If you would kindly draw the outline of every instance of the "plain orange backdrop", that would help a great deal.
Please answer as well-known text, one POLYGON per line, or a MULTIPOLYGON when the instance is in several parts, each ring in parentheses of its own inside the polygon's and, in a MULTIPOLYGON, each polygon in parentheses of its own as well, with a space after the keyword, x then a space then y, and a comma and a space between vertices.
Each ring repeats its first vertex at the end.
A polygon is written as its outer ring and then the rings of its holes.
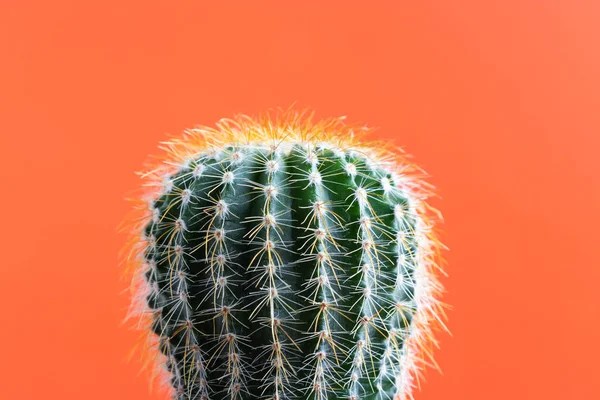
POLYGON ((445 214, 444 237, 449 278, 444 279, 452 335, 440 335, 441 349, 436 355, 444 374, 431 370, 416 400, 600 399, 600 272, 598 234, 600 223, 600 4, 595 1, 309 1, 305 2, 225 1, 14 1, 0 4, 0 242, 2 257, 0 264, 0 399, 161 399, 149 394, 147 377, 139 374, 139 361, 124 362, 138 334, 119 325, 129 304, 117 256, 125 238, 115 230, 130 206, 124 199, 140 182, 135 174, 148 154, 156 154, 158 142, 197 124, 212 125, 220 118, 240 113, 255 114, 277 106, 312 107, 320 117, 340 116, 378 128, 371 136, 401 144, 429 174, 441 197, 433 202, 445 214))

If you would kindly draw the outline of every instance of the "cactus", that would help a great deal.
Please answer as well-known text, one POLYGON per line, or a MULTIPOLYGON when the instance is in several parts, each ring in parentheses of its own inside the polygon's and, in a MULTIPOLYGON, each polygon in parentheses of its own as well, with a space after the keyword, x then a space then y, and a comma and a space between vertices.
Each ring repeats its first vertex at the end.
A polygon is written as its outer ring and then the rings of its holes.
POLYGON ((421 179, 423 174, 403 152, 356 138, 369 130, 344 124, 343 118, 312 122, 312 115, 288 111, 273 117, 268 115, 255 119, 244 116, 220 121, 215 129, 203 127, 190 130, 162 144, 166 154, 141 174, 145 184, 128 223, 131 239, 127 245, 126 261, 131 274, 134 299, 129 317, 138 316, 147 341, 143 343, 150 365, 161 366, 159 378, 173 399, 409 399, 425 366, 436 365, 432 358, 433 332, 444 325, 444 306, 439 299, 442 289, 437 277, 442 273, 440 249, 433 223, 440 215, 425 202, 432 188, 421 179))

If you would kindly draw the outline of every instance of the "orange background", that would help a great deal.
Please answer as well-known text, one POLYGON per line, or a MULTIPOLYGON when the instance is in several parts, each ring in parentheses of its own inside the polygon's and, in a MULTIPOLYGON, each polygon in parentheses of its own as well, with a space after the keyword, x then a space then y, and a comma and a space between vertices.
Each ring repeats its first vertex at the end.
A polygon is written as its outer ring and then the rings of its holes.
POLYGON ((437 358, 444 374, 431 370, 417 400, 484 399, 599 399, 600 279, 598 234, 600 194, 600 4, 595 1, 422 1, 374 2, 316 1, 294 8, 290 2, 189 2, 134 1, 14 1, 0 4, 0 208, 2 212, 0 280, 1 399, 160 399, 148 393, 148 382, 137 361, 123 362, 138 335, 119 326, 128 304, 116 257, 124 239, 115 228, 130 206, 123 198, 140 183, 134 172, 165 136, 241 112, 252 114, 277 106, 313 107, 319 117, 347 115, 349 121, 380 127, 372 136, 401 143, 429 173, 443 199, 434 201, 446 217, 444 241, 450 247, 446 301, 452 305, 449 324, 454 336, 442 335, 437 358))

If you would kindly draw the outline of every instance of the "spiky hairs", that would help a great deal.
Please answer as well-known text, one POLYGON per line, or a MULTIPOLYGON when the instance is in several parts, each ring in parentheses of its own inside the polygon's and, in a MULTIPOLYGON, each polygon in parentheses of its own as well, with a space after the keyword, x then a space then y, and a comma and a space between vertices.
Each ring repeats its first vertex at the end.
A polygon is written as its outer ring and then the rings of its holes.
MULTIPOLYGON (((310 337, 312 328, 323 337, 316 337, 317 348, 314 354, 297 354, 300 349, 289 332, 275 326, 274 305, 266 325, 272 332, 273 353, 268 356, 274 366, 267 368, 265 376, 273 380, 258 386, 263 398, 294 398, 294 386, 307 386, 302 395, 322 399, 331 391, 350 399, 358 398, 362 378, 383 393, 384 379, 393 379, 393 398, 397 400, 410 398, 426 365, 437 367, 432 355, 437 343, 432 333, 444 326, 444 304, 439 300, 443 289, 437 277, 443 273, 440 242, 434 225, 442 216, 424 201, 433 194, 433 188, 423 180, 425 175, 403 151, 386 143, 370 142, 363 139, 371 129, 344 124, 344 118, 334 118, 313 122, 313 113, 289 111, 253 118, 243 115, 218 121, 215 128, 202 127, 186 130, 183 135, 162 143, 163 155, 147 162, 145 171, 139 173, 144 182, 139 194, 133 199, 134 209, 122 224, 130 234, 123 255, 126 276, 131 279, 132 305, 126 319, 138 318, 138 327, 144 332, 140 342, 147 366, 162 366, 153 373, 174 398, 210 398, 207 368, 214 355, 188 340, 202 338, 212 349, 229 346, 224 359, 228 365, 215 385, 222 391, 212 397, 233 398, 243 397, 249 386, 245 375, 252 376, 252 362, 241 359, 241 340, 251 341, 251 336, 236 335, 233 329, 202 333, 192 321, 204 318, 190 307, 191 270, 183 255, 202 265, 193 275, 207 274, 192 284, 207 287, 194 295, 200 297, 215 296, 213 318, 231 322, 235 317, 217 310, 217 296, 225 297, 227 279, 225 266, 217 273, 217 266, 235 261, 216 249, 226 249, 217 235, 225 235, 225 221, 232 209, 231 195, 225 200, 226 187, 240 184, 235 165, 246 165, 244 172, 256 170, 268 177, 279 174, 281 155, 296 157, 305 168, 282 172, 288 181, 326 193, 328 176, 317 166, 325 161, 337 163, 339 168, 331 176, 342 172, 350 178, 351 195, 338 200, 349 208, 356 203, 359 211, 358 221, 344 221, 332 211, 326 216, 326 201, 311 201, 301 227, 314 233, 318 244, 324 251, 298 255, 316 259, 316 284, 309 279, 301 291, 324 295, 326 286, 337 307, 338 317, 348 318, 330 286, 322 258, 329 257, 326 246, 337 248, 336 235, 348 225, 357 224, 362 257, 370 258, 376 269, 388 262, 380 260, 373 238, 378 232, 381 239, 377 244, 410 247, 405 236, 409 233, 415 246, 410 302, 393 301, 394 295, 375 297, 372 292, 387 290, 373 276, 372 283, 365 283, 359 295, 347 295, 371 304, 360 307, 369 310, 368 316, 356 313, 355 327, 347 332, 334 332, 338 340, 359 336, 355 344, 335 343, 333 328, 318 330, 319 318, 335 322, 337 317, 323 317, 327 310, 335 309, 332 302, 321 301, 321 309, 305 334, 310 337), (198 219, 208 218, 200 231, 203 239, 194 249, 183 249, 183 232, 191 231, 182 215, 185 205, 193 201, 195 195, 207 204, 197 209, 198 219), (157 246, 155 232, 174 239, 159 244, 164 250, 154 252, 167 261, 169 278, 158 279, 156 261, 148 255, 148 249, 157 246), (406 226, 388 229, 371 205, 384 197, 392 212, 388 223, 406 226), (185 377, 177 376, 189 358, 197 355, 193 393, 185 377), (189 181, 210 175, 215 183, 201 195, 190 189, 189 181), (380 352, 362 348, 366 342, 359 331, 368 336, 368 331, 377 331, 382 341, 380 352), (387 305, 392 305, 406 326, 404 334, 394 327, 389 313, 383 316, 387 305), (343 353, 350 363, 326 360, 327 351, 343 353), (363 175, 380 185, 373 190, 356 180, 363 175), (357 368, 354 360, 371 356, 371 367, 357 368), (184 330, 186 345, 174 345, 170 342, 184 330), (169 328, 160 313, 165 311, 175 322, 169 328), (341 388, 333 388, 334 372, 344 383, 341 388), (295 362, 301 363, 296 369, 310 369, 309 374, 294 372, 295 362), (254 164, 243 163, 248 154, 255 158, 254 164), (175 207, 179 209, 179 217, 168 214, 175 207), (406 199, 406 204, 395 204, 398 198, 406 199), (294 373, 284 372, 285 362, 294 373), (214 228, 217 217, 223 228, 214 228), (286 343, 294 350, 281 350, 286 343), (348 369, 340 376, 341 364, 348 369), (316 222, 313 227, 305 222, 309 219, 316 222), (183 348, 183 356, 175 354, 183 348), (219 196, 210 196, 216 190, 219 196)), ((278 223, 294 223, 269 213, 270 202, 265 200, 262 215, 246 217, 238 223, 255 222, 236 243, 247 245, 262 231, 266 231, 261 251, 275 258, 280 257, 271 238, 278 223)), ((250 293, 247 303, 260 305, 247 310, 260 326, 260 310, 267 304, 276 304, 286 291, 285 272, 279 272, 280 284, 259 285, 264 277, 256 273, 255 255, 248 264, 236 269, 251 271, 245 278, 256 282, 265 297, 250 293)), ((335 275, 335 270, 348 279, 358 275, 358 282, 367 282, 371 273, 355 266, 345 267, 329 261, 340 291, 348 290, 335 275)), ((244 177, 241 184, 253 190, 272 191, 266 199, 282 188, 267 180, 264 185, 244 177)), ((304 310, 299 303, 301 296, 288 301, 300 307, 296 314, 287 312, 292 319, 304 310)), ((339 258, 350 256, 350 251, 338 253, 339 258)), ((396 273, 391 281, 397 281, 402 274, 396 273)), ((266 276, 278 275, 267 269, 266 276)), ((381 273, 381 282, 388 278, 381 273)), ((301 248, 311 244, 306 240, 301 248)), ((282 309, 290 304, 280 303, 282 309)))

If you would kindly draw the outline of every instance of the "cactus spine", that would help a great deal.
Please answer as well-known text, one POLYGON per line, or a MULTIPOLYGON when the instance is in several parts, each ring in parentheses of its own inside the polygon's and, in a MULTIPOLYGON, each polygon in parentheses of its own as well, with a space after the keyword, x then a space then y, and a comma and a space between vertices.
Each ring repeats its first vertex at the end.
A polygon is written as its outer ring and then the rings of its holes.
POLYGON ((424 201, 430 190, 419 177, 420 172, 400 151, 393 152, 376 145, 365 145, 354 138, 355 128, 343 124, 342 118, 313 123, 304 113, 285 112, 277 120, 268 116, 255 120, 244 116, 220 121, 216 129, 199 128, 186 131, 183 137, 164 142, 165 158, 150 166, 144 174, 144 194, 138 199, 137 214, 129 219, 131 236, 126 260, 133 277, 134 300, 131 315, 141 316, 151 344, 145 346, 163 368, 161 376, 173 399, 409 399, 424 366, 435 364, 431 356, 434 330, 443 325, 443 306, 439 299, 439 245, 431 223, 437 214, 424 201))

